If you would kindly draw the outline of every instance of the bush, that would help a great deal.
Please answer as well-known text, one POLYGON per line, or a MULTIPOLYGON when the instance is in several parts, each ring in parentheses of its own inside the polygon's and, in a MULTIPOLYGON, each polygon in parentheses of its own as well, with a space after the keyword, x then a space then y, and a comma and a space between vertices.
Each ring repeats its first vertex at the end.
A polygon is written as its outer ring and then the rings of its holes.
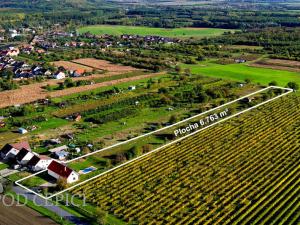
POLYGON ((294 90, 298 90, 299 89, 299 85, 295 82, 289 82, 287 85, 287 87, 293 89, 294 90))

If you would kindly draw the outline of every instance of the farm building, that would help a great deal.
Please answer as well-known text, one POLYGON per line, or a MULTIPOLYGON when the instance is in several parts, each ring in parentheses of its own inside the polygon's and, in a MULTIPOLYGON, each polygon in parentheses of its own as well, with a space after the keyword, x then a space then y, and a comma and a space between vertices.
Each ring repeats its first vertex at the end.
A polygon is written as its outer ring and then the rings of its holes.
POLYGON ((62 146, 60 146, 49 150, 49 152, 53 153, 63 151, 68 149, 68 146, 64 145, 62 146))
POLYGON ((28 150, 24 148, 23 148, 17 153, 16 158, 16 160, 18 164, 22 165, 26 165, 34 155, 31 151, 32 150, 28 150))
POLYGON ((52 161, 48 167, 48 174, 56 179, 60 179, 61 178, 66 179, 67 183, 71 183, 75 182, 79 180, 79 174, 74 171, 66 166, 57 162, 58 161, 52 161))
POLYGON ((30 151, 31 151, 31 149, 28 142, 26 141, 24 142, 23 142, 12 144, 7 144, 1 149, 0 154, 1 159, 7 160, 8 159, 14 158, 19 152, 22 149, 26 149, 30 151))
POLYGON ((29 169, 35 172, 47 169, 50 164, 50 163, 54 160, 46 156, 40 156, 34 155, 28 163, 27 165, 29 169))

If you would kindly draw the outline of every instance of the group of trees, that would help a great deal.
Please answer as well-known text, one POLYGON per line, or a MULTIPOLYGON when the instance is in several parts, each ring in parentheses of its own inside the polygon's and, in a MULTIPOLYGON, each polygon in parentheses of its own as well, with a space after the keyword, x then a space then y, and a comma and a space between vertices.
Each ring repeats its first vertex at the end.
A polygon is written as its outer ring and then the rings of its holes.
POLYGON ((300 28, 292 28, 278 27, 276 28, 254 29, 250 29, 246 31, 241 32, 237 32, 233 34, 229 34, 215 38, 207 40, 202 41, 202 44, 211 44, 218 45, 216 44, 235 45, 239 45, 262 46, 264 49, 264 53, 268 53, 274 58, 280 58, 287 59, 300 60, 300 28))
POLYGON ((19 87, 17 83, 13 81, 13 77, 14 75, 12 71, 10 70, 2 70, 4 71, 0 71, 0 91, 2 91, 16 89, 19 87))
MULTIPOLYGON (((26 16, 19 16, 13 11, 5 14, 6 17, 0 22, 5 28, 13 25, 42 26, 47 27, 57 23, 72 27, 80 25, 111 24, 159 27, 167 28, 184 27, 209 27, 226 28, 243 29, 259 27, 285 26, 296 27, 300 25, 298 17, 297 11, 290 11, 290 5, 276 4, 269 5, 265 4, 252 4, 245 2, 242 4, 237 4, 230 2, 225 3, 230 7, 222 7, 214 2, 204 6, 199 5, 195 6, 180 7, 174 6, 159 6, 155 7, 143 6, 136 6, 132 7, 126 4, 126 9, 121 7, 117 7, 112 3, 107 3, 101 0, 91 1, 83 1, 69 0, 57 1, 59 0, 45 1, 40 0, 34 1, 26 1, 10 0, 0 4, 0 8, 13 8, 22 9, 26 16), (58 10, 63 13, 57 13, 58 10)), ((295 5, 293 9, 299 9, 295 5)))

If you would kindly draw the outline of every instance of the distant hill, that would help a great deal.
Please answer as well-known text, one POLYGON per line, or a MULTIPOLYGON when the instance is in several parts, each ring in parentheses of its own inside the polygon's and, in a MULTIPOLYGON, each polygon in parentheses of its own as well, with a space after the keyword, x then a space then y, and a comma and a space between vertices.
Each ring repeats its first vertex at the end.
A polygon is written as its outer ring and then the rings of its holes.
POLYGON ((232 5, 236 4, 240 5, 259 4, 271 4, 296 1, 300 1, 300 0, 260 0, 256 1, 250 0, 25 0, 0 0, 0 8, 18 8, 34 10, 36 9, 39 10, 47 10, 71 8, 76 9, 90 9, 101 8, 107 6, 119 6, 124 4, 153 5, 153 4, 160 5, 218 5, 222 4, 227 5, 227 4, 232 5))
POLYGON ((44 10, 52 10, 66 8, 94 8, 101 5, 106 5, 105 0, 29 0, 25 1, 21 0, 0 0, 0 8, 17 8, 37 10, 43 9, 44 10))

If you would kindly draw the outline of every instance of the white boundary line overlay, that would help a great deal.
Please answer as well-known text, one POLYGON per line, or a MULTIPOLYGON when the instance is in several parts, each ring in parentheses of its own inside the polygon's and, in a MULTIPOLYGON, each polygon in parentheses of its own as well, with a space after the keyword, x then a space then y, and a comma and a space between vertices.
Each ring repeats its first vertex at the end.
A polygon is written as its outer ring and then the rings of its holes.
POLYGON ((153 134, 173 127, 208 113, 214 111, 243 99, 267 90, 270 89, 281 89, 287 91, 287 92, 281 94, 273 98, 267 100, 256 105, 220 120, 205 127, 190 133, 184 136, 166 144, 140 156, 126 162, 120 165, 106 171, 93 177, 79 183, 63 190, 52 195, 48 197, 46 197, 28 188, 20 183, 25 180, 47 171, 47 169, 43 170, 21 179, 15 182, 15 184, 36 195, 46 200, 48 200, 54 197, 84 184, 90 181, 106 174, 133 162, 141 159, 164 148, 174 144, 213 126, 237 116, 274 100, 282 97, 294 91, 293 89, 276 86, 270 86, 254 92, 224 104, 188 118, 171 125, 162 128, 139 136, 128 140, 123 142, 118 143, 79 157, 73 159, 65 162, 60 163, 66 164, 91 155, 125 144, 130 142, 153 134))

